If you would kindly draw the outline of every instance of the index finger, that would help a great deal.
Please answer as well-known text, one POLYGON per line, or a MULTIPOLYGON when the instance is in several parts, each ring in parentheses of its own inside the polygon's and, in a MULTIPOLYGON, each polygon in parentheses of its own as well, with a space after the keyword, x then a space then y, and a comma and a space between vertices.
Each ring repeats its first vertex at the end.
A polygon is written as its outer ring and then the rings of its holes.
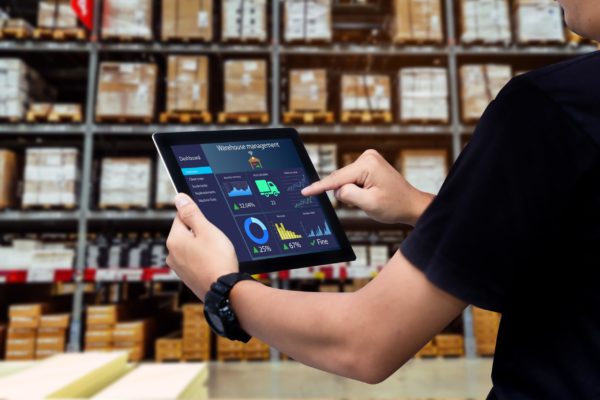
POLYGON ((353 184, 362 185, 365 179, 363 171, 364 170, 360 162, 356 161, 354 163, 335 171, 328 176, 306 187, 302 190, 302 194, 305 196, 317 195, 329 190, 335 190, 347 184, 353 184))

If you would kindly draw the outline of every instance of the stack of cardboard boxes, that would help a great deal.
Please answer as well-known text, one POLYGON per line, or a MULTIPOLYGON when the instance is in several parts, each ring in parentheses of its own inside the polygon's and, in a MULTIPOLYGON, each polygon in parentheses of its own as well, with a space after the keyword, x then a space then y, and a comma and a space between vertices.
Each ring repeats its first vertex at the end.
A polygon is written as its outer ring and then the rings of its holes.
POLYGON ((194 1, 186 0, 170 0, 168 1, 162 1, 162 31, 161 36, 163 41, 175 40, 194 41, 211 41, 213 37, 213 0, 199 0, 194 1))
POLYGON ((37 25, 41 28, 57 29, 64 29, 77 28, 78 24, 77 21, 77 17, 71 5, 71 0, 40 0, 38 11, 37 25))
POLYGON ((121 207, 148 208, 150 203, 152 163, 151 158, 132 157, 128 158, 103 158, 102 163, 100 185, 100 193, 99 204, 100 208, 121 207))
POLYGON ((266 0, 224 0, 222 3, 222 40, 226 42, 233 41, 242 41, 265 42, 267 38, 267 17, 266 0))
POLYGON ((16 155, 13 151, 2 149, 0 149, 0 209, 9 208, 15 205, 16 175, 16 165, 17 159, 16 155))
POLYGON ((328 42, 332 40, 331 0, 285 0, 285 22, 284 37, 287 42, 328 42))
POLYGON ((181 332, 175 332, 171 334, 160 338, 156 340, 155 347, 155 360, 158 362, 168 361, 183 360, 183 347, 181 335, 181 332))
POLYGON ((229 60, 225 62, 225 112, 233 114, 240 113, 263 113, 267 112, 267 66, 265 60, 229 60))
POLYGON ((462 29, 461 38, 461 42, 466 44, 477 43, 509 43, 511 40, 511 30, 509 8, 508 0, 461 0, 461 23, 462 29))
POLYGON ((85 351, 112 351, 114 342, 113 336, 114 328, 118 321, 123 315, 125 311, 123 305, 102 305, 98 306, 91 306, 87 307, 85 342, 85 351))
POLYGON ((418 43, 422 42, 435 43, 441 43, 444 37, 443 33, 442 18, 442 9, 440 0, 394 0, 394 13, 392 27, 392 40, 396 43, 418 43))
POLYGON ((390 78, 386 75, 364 74, 343 74, 342 79, 341 108, 343 112, 365 111, 372 112, 391 112, 391 99, 390 78))
POLYGON ((295 69, 290 71, 289 111, 316 111, 323 112, 327 111, 328 89, 327 82, 327 71, 324 69, 295 69))
POLYGON ((205 56, 168 56, 168 63, 167 88, 167 101, 166 108, 168 112, 200 112, 208 110, 208 92, 209 88, 208 73, 208 58, 205 56))
POLYGON ((496 65, 498 64, 476 65, 464 65, 460 68, 461 98, 461 113, 463 121, 468 122, 473 122, 478 120, 488 105, 512 77, 512 69, 510 65, 496 65))
POLYGON ((534 43, 564 43, 566 39, 561 6, 553 0, 516 0, 514 4, 517 42, 521 44, 534 43))
POLYGON ((156 64, 140 63, 126 63, 104 62, 100 66, 97 101, 96 106, 96 118, 99 122, 117 119, 126 119, 150 121, 154 116, 157 69, 156 64))
POLYGON ((103 39, 134 39, 151 40, 153 36, 152 27, 153 4, 152 0, 104 0, 103 5, 101 34, 103 39))
POLYGON ((493 356, 495 351, 496 343, 500 322, 500 314, 475 307, 473 307, 473 325, 477 354, 481 356, 493 356))
POLYGON ((211 352, 211 331, 204 317, 204 306, 201 304, 186 304, 182 306, 183 316, 183 329, 182 352, 182 356, 184 360, 196 360, 209 361, 211 352))
POLYGON ((4 58, 0 60, 0 119, 7 119, 11 121, 21 121, 25 116, 29 102, 42 100, 46 100, 52 97, 53 93, 36 71, 27 66, 24 62, 19 59, 13 58, 4 58))
POLYGON ((404 68, 399 71, 399 79, 400 116, 402 122, 421 122, 426 121, 442 123, 448 123, 449 117, 448 80, 446 68, 430 67, 419 67, 415 68, 404 68))
POLYGON ((176 192, 174 188, 166 168, 163 163, 159 161, 156 164, 156 180, 155 203, 156 208, 164 208, 173 206, 173 202, 176 192))
POLYGON ((129 352, 129 360, 136 362, 144 360, 149 352, 149 344, 153 342, 154 332, 154 319, 145 319, 141 320, 128 322, 120 322, 116 323, 113 333, 113 349, 118 350, 125 350, 129 352))
POLYGON ((435 347, 438 355, 445 356, 454 356, 459 357, 464 356, 464 337, 460 334, 437 334, 434 339, 435 347))
POLYGON ((36 341, 36 359, 43 359, 64 352, 66 347, 67 332, 69 327, 70 319, 70 314, 57 314, 53 315, 41 315, 40 324, 36 341))
POLYGON ((72 242, 58 242, 58 241, 47 243, 43 241, 29 238, 25 239, 15 239, 8 245, 4 245, 0 246, 0 269, 19 269, 28 270, 31 275, 40 274, 46 277, 52 276, 54 270, 59 269, 68 269, 72 267, 75 256, 74 246, 72 242))
POLYGON ((26 152, 24 180, 24 189, 22 203, 23 208, 39 206, 58 206, 68 208, 74 208, 76 204, 78 163, 78 150, 74 148, 28 148, 26 152))

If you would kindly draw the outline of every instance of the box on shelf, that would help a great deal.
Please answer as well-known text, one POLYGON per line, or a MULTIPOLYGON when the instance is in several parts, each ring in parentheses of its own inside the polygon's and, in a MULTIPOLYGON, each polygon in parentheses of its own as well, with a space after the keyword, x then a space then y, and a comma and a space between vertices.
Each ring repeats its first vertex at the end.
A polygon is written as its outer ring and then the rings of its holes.
POLYGON ((9 306, 9 310, 8 314, 11 328, 38 328, 39 326, 42 314, 48 307, 48 305, 44 303, 34 303, 30 304, 16 304, 9 306))
POLYGON ((86 324, 89 328, 90 326, 113 327, 119 321, 123 319, 127 314, 127 310, 125 304, 111 304, 107 305, 95 305, 87 307, 86 324))
POLYGON ((284 31, 284 37, 287 42, 293 42, 304 41, 309 42, 313 41, 320 42, 329 42, 332 38, 331 0, 285 0, 284 31))
POLYGON ((267 38, 267 17, 266 0, 224 0, 222 3, 222 28, 221 39, 226 42, 229 41, 248 41, 265 42, 267 38))
POLYGON ((129 158, 105 158, 102 160, 99 207, 103 208, 112 207, 132 207, 149 208, 151 187, 150 189, 152 160, 149 158, 138 157, 138 158, 131 157, 129 158))
POLYGON ((156 162, 156 188, 155 205, 159 207, 172 206, 174 198, 177 193, 174 188, 166 168, 162 162, 156 162))
POLYGON ((444 37, 442 23, 442 9, 440 0, 394 0, 394 13, 392 27, 392 39, 394 43, 410 43, 431 42, 438 43, 442 42, 444 37))
POLYGON ((208 108, 208 92, 209 88, 208 71, 208 58, 205 56, 182 56, 168 56, 167 95, 167 103, 166 108, 168 112, 195 112, 206 111, 208 108))
POLYGON ((421 122, 429 121, 443 123, 447 123, 449 119, 448 78, 446 68, 430 67, 419 67, 415 68, 402 68, 399 73, 399 80, 400 116, 402 122, 410 122, 414 121, 421 122))
POLYGON ((103 0, 103 7, 101 33, 102 39, 122 39, 126 40, 131 38, 138 39, 151 40, 153 36, 152 28, 153 6, 152 0, 103 0))
POLYGON ((170 0, 166 1, 162 1, 162 29, 161 36, 163 41, 176 40, 194 40, 211 41, 213 37, 213 0, 170 0))
POLYGON ((439 334, 435 336, 434 341, 437 352, 438 355, 445 356, 464 356, 464 339, 462 335, 458 334, 439 334))
POLYGON ((289 111, 327 111, 328 89, 327 82, 327 71, 324 69, 295 69, 290 71, 290 84, 289 111))
POLYGON ((155 361, 160 362, 167 360, 183 360, 183 347, 181 335, 181 332, 175 332, 168 335, 157 339, 155 343, 155 361))
POLYGON ((534 43, 562 43, 566 42, 561 6, 553 0, 516 0, 514 4, 515 10, 515 19, 517 42, 521 44, 534 43))
POLYGON ((184 304, 182 308, 183 316, 182 354, 184 359, 189 360, 209 360, 210 356, 211 342, 210 343, 211 331, 205 319, 203 311, 203 305, 196 303, 184 304))
POLYGON ((71 5, 71 0, 40 0, 39 4, 37 22, 38 27, 43 28, 48 28, 52 29, 57 28, 63 29, 76 28, 78 27, 77 17, 71 5))
POLYGON ((42 315, 40 319, 40 328, 56 328, 67 329, 69 326, 71 315, 67 313, 65 314, 50 314, 42 315))
POLYGON ((28 148, 26 152, 24 182, 24 188, 22 202, 22 207, 43 206, 60 206, 70 208, 74 208, 76 204, 77 181, 78 169, 77 163, 78 159, 78 150, 74 148, 28 148))
POLYGON ((115 118, 125 118, 151 120, 154 116, 157 69, 156 64, 142 63, 125 63, 103 62, 100 66, 97 101, 96 106, 96 119, 101 122, 105 120, 109 121, 115 118))
POLYGON ((482 42, 483 43, 503 43, 508 44, 511 40, 511 30, 508 0, 461 0, 461 42, 467 44, 482 42))
POLYGON ((344 74, 342 77, 342 89, 341 97, 342 101, 341 106, 342 111, 391 111, 391 101, 390 78, 386 75, 364 74, 344 74))
POLYGON ((500 314, 475 307, 472 307, 473 325, 477 354, 481 356, 493 356, 495 351, 497 337, 501 318, 500 314))
POLYGON ((504 65, 488 64, 486 65, 464 65, 460 68, 461 98, 461 113, 463 121, 469 122, 478 120, 488 105, 512 77, 512 69, 510 65, 504 65))
POLYGON ((46 84, 37 72, 25 64, 22 60, 15 58, 2 58, 0 61, 0 119, 7 119, 10 121, 21 121, 25 116, 29 102, 46 100, 52 97, 54 93, 46 84))
POLYGON ((265 60, 229 60, 225 62, 225 112, 230 113, 262 113, 267 112, 267 68, 265 60))
POLYGON ((145 320, 122 322, 116 323, 113 333, 113 347, 116 349, 129 350, 129 361, 140 361, 144 359, 149 348, 149 344, 153 341, 154 319, 145 319, 145 320))
POLYGON ((8 208, 14 206, 15 202, 15 193, 17 181, 16 169, 17 167, 17 159, 16 155, 13 151, 2 149, 0 149, 0 209, 8 208))
POLYGON ((430 150, 405 150, 401 151, 396 164, 397 168, 403 175, 408 182, 420 190, 429 193, 437 194, 446 178, 448 171, 448 155, 446 150, 440 150, 432 149, 430 150))

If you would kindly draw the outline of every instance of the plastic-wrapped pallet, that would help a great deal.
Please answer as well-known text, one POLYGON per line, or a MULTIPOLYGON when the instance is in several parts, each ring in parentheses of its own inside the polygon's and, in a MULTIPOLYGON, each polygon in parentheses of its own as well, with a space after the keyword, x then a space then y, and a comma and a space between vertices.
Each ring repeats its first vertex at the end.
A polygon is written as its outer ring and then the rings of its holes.
POLYGON ((77 28, 78 24, 76 15, 71 5, 71 0, 41 0, 39 3, 37 25, 41 28, 77 28))
POLYGON ((266 0, 224 0, 222 3, 222 40, 227 41, 251 41, 264 42, 267 38, 267 19, 266 0))
POLYGON ((211 41, 213 37, 213 0, 166 0, 162 2, 162 31, 161 36, 163 41, 167 41, 173 39, 198 40, 211 41))
POLYGON ((266 62, 263 60, 229 60, 225 62, 225 111, 229 113, 262 112, 267 112, 267 81, 266 62))
POLYGON ((467 44, 480 42, 487 43, 509 43, 511 40, 511 31, 509 11, 509 5, 507 0, 461 0, 461 21, 462 27, 461 42, 467 44))
POLYGON ((342 101, 342 111, 391 111, 390 77, 386 75, 362 74, 346 74, 342 76, 342 93, 341 97, 342 101))
POLYGON ((565 43, 565 35, 562 12, 560 5, 556 2, 552 0, 516 0, 515 5, 516 32, 518 43, 541 43, 550 42, 554 43, 558 42, 565 43))
POLYGON ((23 118, 26 112, 29 99, 29 78, 28 80, 29 69, 23 61, 16 59, 5 58, 0 60, 0 118, 16 119, 19 120, 23 118))
POLYGON ((449 118, 448 101, 448 81, 446 68, 439 68, 420 67, 416 68, 404 68, 399 71, 400 89, 400 114, 402 122, 423 121, 448 122, 449 118))
POLYGON ((158 207, 163 207, 172 205, 176 192, 174 188, 168 173, 163 163, 159 161, 156 166, 156 188, 155 205, 158 207))
POLYGON ((442 18, 441 0, 394 0, 394 13, 392 27, 392 38, 395 43, 418 42, 430 42, 439 43, 443 41, 442 18))
POLYGON ((462 107, 461 111, 463 121, 470 122, 478 120, 488 105, 512 77, 512 69, 510 65, 502 65, 488 64, 486 65, 464 65, 460 68, 461 86, 461 101, 462 107))
POLYGON ((204 56, 168 56, 168 63, 167 92, 167 111, 171 112, 178 111, 185 111, 189 112, 202 111, 206 111, 208 106, 208 58, 204 56))
POLYGON ((331 0, 285 0, 285 40, 289 42, 306 41, 331 41, 332 37, 331 16, 331 0))
POLYGON ((77 166, 78 150, 74 148, 28 148, 26 152, 24 180, 24 189, 22 203, 22 207, 43 206, 62 206, 70 208, 74 207, 76 203, 76 191, 78 170, 77 166))
POLYGON ((108 207, 133 207, 148 208, 150 200, 150 189, 152 160, 149 158, 104 158, 102 161, 102 166, 100 186, 100 197, 99 204, 101 208, 108 207))
POLYGON ((324 69, 296 69, 290 71, 290 88, 289 109, 292 111, 327 111, 327 99, 328 95, 327 88, 327 71, 324 69))
POLYGON ((16 154, 9 150, 0 149, 0 209, 14 206, 16 182, 16 154))
POLYGON ((157 68, 155 64, 139 63, 122 63, 104 62, 100 66, 97 101, 96 106, 96 119, 122 117, 151 119, 154 115, 157 68))
POLYGON ((148 40, 152 39, 153 35, 152 28, 152 22, 153 4, 151 0, 103 0, 102 27, 101 34, 103 39, 128 38, 132 38, 148 40))

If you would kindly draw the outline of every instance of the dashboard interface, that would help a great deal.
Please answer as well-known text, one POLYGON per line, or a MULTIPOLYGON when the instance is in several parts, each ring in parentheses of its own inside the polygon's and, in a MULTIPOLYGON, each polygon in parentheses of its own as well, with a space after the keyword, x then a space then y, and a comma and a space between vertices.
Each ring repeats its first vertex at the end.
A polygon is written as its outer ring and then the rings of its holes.
POLYGON ((226 234, 233 243, 240 262, 251 261, 276 257, 338 250, 340 246, 317 197, 304 197, 300 190, 310 183, 293 143, 289 138, 269 141, 246 141, 223 143, 173 145, 171 148, 193 197, 206 217, 226 234))

